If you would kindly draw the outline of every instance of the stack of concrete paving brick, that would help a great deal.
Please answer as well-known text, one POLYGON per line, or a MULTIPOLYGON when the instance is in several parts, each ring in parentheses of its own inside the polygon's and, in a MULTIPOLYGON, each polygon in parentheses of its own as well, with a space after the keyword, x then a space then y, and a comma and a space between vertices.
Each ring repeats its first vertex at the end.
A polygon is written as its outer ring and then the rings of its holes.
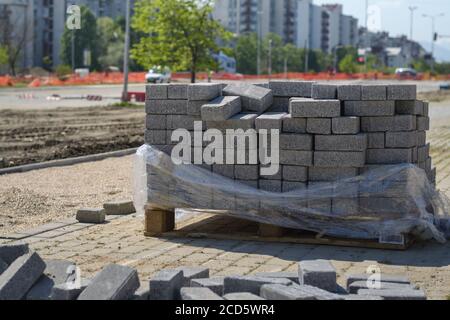
MULTIPOLYGON (((415 85, 335 85, 298 81, 274 81, 264 84, 253 85, 242 83, 236 84, 148 85, 146 106, 147 118, 146 143, 169 153, 176 142, 172 142, 171 133, 176 129, 182 128, 193 131, 195 121, 202 121, 202 129, 233 129, 280 130, 280 170, 276 175, 265 176, 260 173, 263 166, 260 156, 255 163, 201 166, 207 170, 254 188, 275 193, 299 192, 309 199, 299 204, 311 212, 318 212, 325 215, 373 215, 396 217, 411 213, 417 216, 421 214, 411 199, 417 195, 419 186, 413 187, 420 180, 407 174, 390 176, 385 174, 366 175, 362 182, 355 182, 357 177, 374 169, 388 171, 398 164, 414 164, 425 170, 430 182, 435 185, 437 170, 433 169, 425 134, 429 128, 428 103, 417 100, 415 85), (353 183, 341 182, 353 178, 353 183)), ((238 209, 242 201, 229 201, 229 194, 214 194, 215 190, 191 190, 175 179, 167 182, 165 191, 158 182, 157 190, 150 190, 150 199, 163 199, 165 194, 169 206, 185 205, 207 209, 238 209)), ((160 177, 154 168, 149 169, 148 186, 155 189, 155 176, 160 177)), ((245 150, 236 145, 225 145, 224 150, 244 151, 247 159, 248 145, 245 150)), ((192 149, 192 157, 203 152, 206 145, 192 149)))

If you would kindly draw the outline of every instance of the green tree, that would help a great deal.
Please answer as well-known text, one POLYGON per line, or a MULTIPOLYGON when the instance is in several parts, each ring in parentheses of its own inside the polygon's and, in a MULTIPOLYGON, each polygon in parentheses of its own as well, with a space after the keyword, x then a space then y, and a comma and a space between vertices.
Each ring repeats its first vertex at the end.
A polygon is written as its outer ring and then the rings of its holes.
POLYGON ((212 53, 217 53, 221 50, 217 40, 221 39, 225 41, 231 37, 230 33, 226 32, 219 22, 212 20, 213 0, 139 0, 135 6, 135 14, 132 20, 132 26, 135 30, 146 34, 131 50, 132 56, 138 63, 147 68, 157 65, 170 67, 174 71, 190 70, 191 76, 191 82, 195 82, 197 72, 216 69, 218 63, 212 58, 212 53))
POLYGON ((339 66, 339 70, 342 72, 350 74, 356 73, 358 68, 355 62, 355 56, 352 54, 348 54, 340 61, 339 66))
POLYGON ((234 56, 236 61, 237 72, 244 74, 257 74, 257 37, 256 33, 247 33, 238 37, 235 48, 234 52, 234 56))
POLYGON ((98 55, 98 60, 100 67, 104 70, 110 66, 121 67, 123 63, 124 45, 124 33, 119 24, 112 19, 108 17, 102 17, 97 20, 98 55))
POLYGON ((99 47, 98 43, 97 22, 95 17, 88 7, 84 6, 81 6, 81 30, 70 30, 65 27, 61 42, 61 56, 63 64, 70 65, 72 64, 72 37, 74 34, 75 60, 75 67, 88 67, 84 65, 84 54, 87 49, 90 53, 91 57, 91 68, 95 70, 99 70, 98 55, 99 47))
POLYGON ((8 54, 7 49, 1 46, 0 47, 0 66, 5 65, 8 63, 8 54))

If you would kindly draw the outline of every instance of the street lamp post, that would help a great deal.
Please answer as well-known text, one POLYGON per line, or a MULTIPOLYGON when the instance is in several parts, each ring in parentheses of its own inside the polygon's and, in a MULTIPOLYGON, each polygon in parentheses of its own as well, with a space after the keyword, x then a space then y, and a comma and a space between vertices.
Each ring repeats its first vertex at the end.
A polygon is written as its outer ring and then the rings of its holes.
MULTIPOLYGON (((365 24, 366 36, 366 40, 367 40, 369 35, 368 26, 368 16, 369 0, 366 0, 365 3, 365 24)), ((367 72, 367 48, 364 48, 364 64, 365 62, 364 68, 366 74, 367 72)))
POLYGON ((443 13, 439 13, 441 14, 434 15, 430 15, 424 14, 423 17, 428 18, 430 18, 432 22, 432 29, 431 48, 431 52, 432 56, 431 67, 432 72, 434 72, 434 68, 435 68, 434 64, 434 60, 435 44, 434 45, 435 39, 435 32, 436 34, 435 26, 435 22, 437 18, 442 17, 446 14, 443 13))
POLYGON ((418 9, 418 7, 416 6, 409 6, 409 9, 411 13, 410 20, 410 39, 412 42, 413 38, 413 33, 414 17, 414 11, 418 9))
POLYGON ((131 8, 130 0, 126 0, 126 15, 125 38, 124 59, 124 65, 123 67, 124 79, 122 98, 122 102, 127 102, 128 100, 128 87, 129 65, 129 57, 130 35, 130 14, 131 8))
POLYGON ((261 73, 261 47, 262 27, 262 23, 261 21, 262 17, 261 17, 263 12, 260 10, 259 9, 259 1, 258 3, 257 23, 257 69, 257 75, 259 76, 261 73))

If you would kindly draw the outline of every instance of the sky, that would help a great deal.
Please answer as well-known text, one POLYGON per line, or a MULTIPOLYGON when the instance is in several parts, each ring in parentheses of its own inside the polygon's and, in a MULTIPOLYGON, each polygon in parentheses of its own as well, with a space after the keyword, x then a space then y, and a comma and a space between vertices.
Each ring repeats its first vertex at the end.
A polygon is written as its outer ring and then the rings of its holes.
MULTIPOLYGON (((423 14, 434 15, 442 13, 446 15, 436 19, 436 30, 439 34, 448 35, 448 39, 439 39, 437 43, 437 51, 441 50, 448 50, 450 56, 450 0, 369 0, 369 16, 370 24, 368 24, 389 32, 393 36, 403 34, 409 36, 410 32, 410 13, 409 6, 415 6, 418 8, 414 13, 414 28, 413 39, 419 42, 424 46, 426 50, 430 50, 431 39, 432 35, 431 18, 423 18, 423 14)), ((344 14, 349 14, 358 18, 361 26, 365 24, 365 0, 312 0, 315 4, 338 3, 343 5, 344 14)))

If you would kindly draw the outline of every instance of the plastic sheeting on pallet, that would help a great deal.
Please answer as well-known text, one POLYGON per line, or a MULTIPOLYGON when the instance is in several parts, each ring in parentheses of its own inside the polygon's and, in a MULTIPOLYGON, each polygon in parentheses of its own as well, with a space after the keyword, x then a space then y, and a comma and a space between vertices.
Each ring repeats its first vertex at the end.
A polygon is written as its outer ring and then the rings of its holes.
POLYGON ((383 239, 408 234, 423 239, 434 239, 444 243, 449 224, 448 199, 431 185, 423 170, 411 164, 390 165, 382 166, 369 171, 360 176, 335 182, 317 184, 286 193, 273 193, 259 190, 211 172, 203 167, 194 165, 175 165, 169 155, 149 145, 144 145, 136 152, 134 169, 135 173, 134 184, 135 205, 138 212, 143 212, 145 204, 149 202, 161 208, 192 208, 199 212, 223 214, 249 220, 288 228, 311 231, 330 236, 363 239, 383 239))

